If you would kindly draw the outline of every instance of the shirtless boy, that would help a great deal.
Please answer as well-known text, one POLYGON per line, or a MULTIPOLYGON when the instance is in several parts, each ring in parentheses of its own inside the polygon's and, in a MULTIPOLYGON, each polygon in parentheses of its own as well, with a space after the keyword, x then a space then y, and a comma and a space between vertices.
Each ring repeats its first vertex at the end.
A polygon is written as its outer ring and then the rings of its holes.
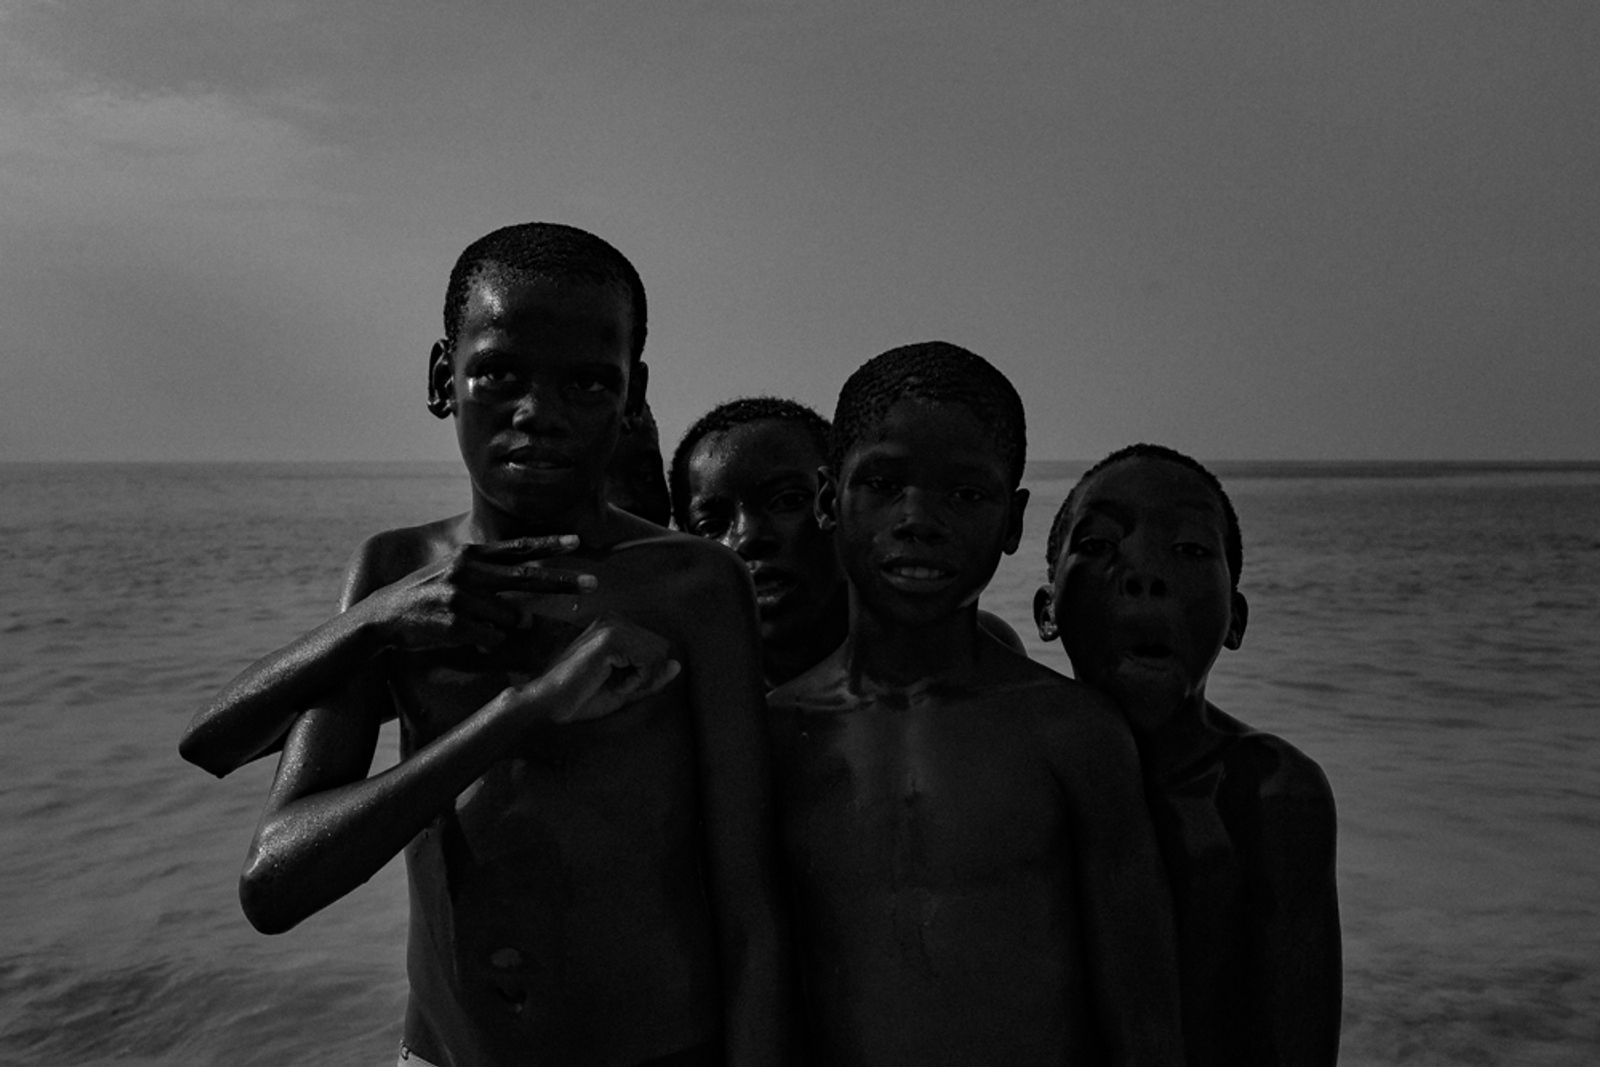
MULTIPOLYGON (((475 547, 450 582, 419 582, 409 575, 388 589, 374 591, 318 627, 249 665, 196 711, 179 744, 181 757, 221 778, 252 761, 280 750, 291 725, 307 705, 320 699, 374 655, 393 646, 429 647, 437 642, 494 644, 502 640, 502 627, 516 621, 518 614, 495 594, 510 592, 580 594, 593 588, 593 577, 576 570, 532 566, 537 561, 572 550, 578 539, 570 536, 518 539, 502 544, 475 547), (455 611, 432 601, 458 597, 455 611)), ((663 527, 671 517, 656 423, 646 399, 637 415, 625 414, 617 446, 606 471, 605 500, 663 527)))
MULTIPOLYGON (((831 533, 819 528, 814 507, 820 468, 826 465, 830 424, 811 408, 790 400, 756 396, 722 403, 691 425, 672 456, 670 478, 675 523, 681 530, 718 541, 736 553, 749 569, 757 595, 764 677, 769 686, 779 685, 815 665, 842 644, 848 625, 847 596, 831 533)), ((1022 645, 1014 630, 993 615, 979 611, 979 622, 986 632, 1021 652, 1022 645)))
POLYGON ((769 694, 784 848, 794 886, 810 1040, 818 1062, 831 1065, 1180 1063, 1170 907, 1142 797, 1136 749, 1114 706, 1100 695, 979 635, 975 602, 1003 555, 1017 548, 1027 492, 1019 487, 1025 455, 1024 417, 1017 393, 995 367, 957 346, 930 342, 889 351, 858 369, 841 391, 817 514, 834 539, 848 581, 849 627, 844 644, 816 667, 769 694))
POLYGON ((1337 1061, 1341 994, 1340 936, 1335 879, 1335 809, 1328 782, 1317 764, 1282 739, 1254 730, 1206 701, 1207 676, 1222 648, 1239 649, 1247 622, 1247 603, 1238 589, 1243 549, 1235 511, 1217 479, 1195 459, 1161 446, 1142 444, 1117 451, 1088 471, 1069 494, 1051 528, 1048 550, 1049 585, 1036 594, 1035 613, 1042 639, 1060 638, 1078 678, 1118 701, 1139 743, 1150 802, 1174 897, 1186 1050, 1190 1065, 1331 1065, 1337 1061))
POLYGON ((411 891, 406 1061, 445 1064, 772 1063, 786 1052, 783 936, 776 907, 769 782, 750 582, 736 558, 701 540, 670 533, 603 502, 604 475, 626 411, 638 411, 644 392, 645 295, 631 264, 601 239, 567 227, 533 223, 496 231, 467 248, 453 271, 445 306, 445 338, 434 345, 429 364, 430 409, 453 420, 471 484, 471 509, 456 517, 376 535, 360 549, 346 582, 345 604, 358 605, 375 590, 415 609, 407 625, 336 694, 302 714, 291 733, 241 881, 241 902, 254 925, 281 932, 358 886, 403 848, 411 891), (563 566, 591 576, 584 593, 517 589, 516 575, 563 566), (402 762, 369 779, 378 723, 393 713, 401 718, 402 762), (494 546, 564 536, 566 554, 523 564, 494 546))

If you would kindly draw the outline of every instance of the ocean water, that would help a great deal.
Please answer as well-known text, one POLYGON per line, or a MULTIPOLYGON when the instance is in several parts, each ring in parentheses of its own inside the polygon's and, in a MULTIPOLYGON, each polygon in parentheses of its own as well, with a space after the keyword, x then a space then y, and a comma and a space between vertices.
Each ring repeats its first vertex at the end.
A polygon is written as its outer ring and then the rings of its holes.
MULTIPOLYGON (((255 935, 238 911, 234 885, 273 767, 265 760, 219 782, 179 760, 175 743, 196 706, 239 668, 331 612, 343 563, 365 533, 446 515, 465 506, 465 482, 454 465, 0 465, 0 1064, 392 1064, 403 1002, 404 886, 398 860, 346 899, 278 938, 255 935)), ((1339 803, 1345 990, 1343 1064, 1586 1064, 1600 1062, 1600 467, 1254 464, 1218 468, 1242 518, 1251 619, 1243 650, 1224 654, 1212 676, 1212 699, 1248 722, 1285 735, 1325 767, 1339 803)), ((1034 508, 1022 551, 1005 561, 983 602, 1022 632, 1034 655, 1064 671, 1064 655, 1033 637, 1029 608, 1050 515, 1081 467, 1043 462, 1029 467, 1034 508)), ((392 729, 379 760, 394 758, 392 729)))

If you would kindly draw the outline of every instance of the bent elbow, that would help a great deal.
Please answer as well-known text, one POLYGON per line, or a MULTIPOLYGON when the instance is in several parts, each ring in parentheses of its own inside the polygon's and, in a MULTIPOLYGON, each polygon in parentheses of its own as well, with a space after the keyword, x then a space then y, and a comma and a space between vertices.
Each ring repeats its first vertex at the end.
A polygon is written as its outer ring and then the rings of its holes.
POLYGON ((293 928, 303 916, 293 913, 282 899, 277 880, 259 857, 253 856, 240 876, 238 892, 241 908, 252 927, 260 933, 267 935, 281 934, 293 928))
POLYGON ((218 779, 223 778, 235 768, 235 764, 221 759, 197 738, 195 734, 189 733, 180 740, 178 750, 180 757, 189 763, 211 774, 218 779))

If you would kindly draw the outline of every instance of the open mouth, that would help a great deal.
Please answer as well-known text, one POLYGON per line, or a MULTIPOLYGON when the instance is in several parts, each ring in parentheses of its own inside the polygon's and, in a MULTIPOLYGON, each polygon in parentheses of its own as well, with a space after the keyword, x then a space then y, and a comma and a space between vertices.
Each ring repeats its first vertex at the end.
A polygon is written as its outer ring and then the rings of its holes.
POLYGON ((574 466, 573 462, 562 454, 526 447, 510 450, 505 456, 506 465, 513 468, 528 471, 541 471, 554 472, 570 470, 574 466))
POLYGON ((777 605, 797 584, 796 578, 786 572, 756 568, 750 571, 758 606, 767 607, 777 605))
POLYGON ((911 590, 932 589, 943 585, 955 576, 956 570, 928 561, 912 561, 898 560, 889 562, 882 567, 882 573, 897 587, 911 590))

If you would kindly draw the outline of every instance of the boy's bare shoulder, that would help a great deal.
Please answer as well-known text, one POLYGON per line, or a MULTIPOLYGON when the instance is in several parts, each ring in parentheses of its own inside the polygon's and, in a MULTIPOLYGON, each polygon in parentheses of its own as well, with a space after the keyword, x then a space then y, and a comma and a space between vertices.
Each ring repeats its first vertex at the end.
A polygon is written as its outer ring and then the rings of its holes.
POLYGON ((1236 731, 1236 740, 1227 758, 1232 776, 1247 775, 1263 802, 1279 801, 1288 803, 1322 805, 1333 808, 1333 793, 1325 773, 1318 763, 1288 741, 1276 735, 1256 729, 1213 710, 1214 715, 1231 725, 1236 731))
POLYGON ((358 546, 349 565, 347 579, 349 583, 365 585, 366 590, 390 583, 436 560, 443 554, 464 543, 464 531, 467 515, 462 514, 424 524, 387 530, 369 536, 358 546))
POLYGON ((731 550, 709 539, 669 530, 630 515, 625 517, 633 521, 623 528, 623 537, 611 546, 610 554, 612 558, 646 574, 705 582, 741 590, 748 580, 745 566, 731 550))
POLYGON ((1026 657, 1013 655, 1010 673, 1019 692, 1028 692, 1026 706, 1035 711, 1045 735, 1079 745, 1099 739, 1120 745, 1131 738, 1124 717, 1111 699, 1097 690, 1026 657))

